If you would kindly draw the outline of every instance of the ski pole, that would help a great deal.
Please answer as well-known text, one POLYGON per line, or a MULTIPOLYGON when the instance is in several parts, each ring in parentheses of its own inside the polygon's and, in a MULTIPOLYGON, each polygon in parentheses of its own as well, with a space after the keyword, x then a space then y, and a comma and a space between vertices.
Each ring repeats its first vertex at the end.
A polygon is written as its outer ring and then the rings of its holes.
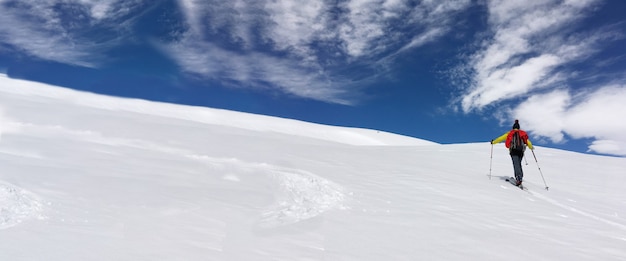
POLYGON ((525 165, 529 165, 528 164, 526 157, 524 157, 525 165))
POLYGON ((541 169, 538 163, 536 156, 534 152, 534 150, 531 150, 532 153, 537 165, 542 178, 545 186, 546 186, 545 189, 548 190, 549 188, 542 173, 541 169))
POLYGON ((489 179, 491 179, 492 167, 493 151, 493 143, 491 143, 491 148, 490 163, 489 175, 489 179))

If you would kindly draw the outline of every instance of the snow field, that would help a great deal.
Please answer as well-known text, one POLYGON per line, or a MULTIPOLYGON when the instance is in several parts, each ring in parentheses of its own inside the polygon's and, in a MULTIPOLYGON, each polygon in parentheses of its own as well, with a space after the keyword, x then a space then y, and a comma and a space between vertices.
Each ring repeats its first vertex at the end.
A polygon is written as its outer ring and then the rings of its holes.
POLYGON ((4 82, 14 87, 0 89, 0 260, 505 260, 626 260, 626 193, 620 182, 626 163, 626 159, 573 153, 537 146, 537 161, 527 152, 528 165, 524 165, 526 193, 503 180, 513 174, 510 159, 504 146, 491 147, 488 142, 443 145, 376 131, 326 126, 225 111, 106 97, 8 79, 4 82), (546 192, 539 166, 550 189, 546 192))

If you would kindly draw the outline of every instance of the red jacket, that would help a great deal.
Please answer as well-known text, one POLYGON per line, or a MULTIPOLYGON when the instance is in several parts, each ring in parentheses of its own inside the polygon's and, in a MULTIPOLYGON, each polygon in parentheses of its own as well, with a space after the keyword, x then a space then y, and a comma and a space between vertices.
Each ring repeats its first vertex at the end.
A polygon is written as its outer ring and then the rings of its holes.
POLYGON ((514 129, 510 131, 495 139, 490 143, 495 144, 496 144, 506 140, 505 145, 509 149, 512 137, 512 136, 515 131, 518 131, 520 137, 525 144, 532 150, 533 148, 532 144, 528 137, 527 133, 522 130, 514 129))

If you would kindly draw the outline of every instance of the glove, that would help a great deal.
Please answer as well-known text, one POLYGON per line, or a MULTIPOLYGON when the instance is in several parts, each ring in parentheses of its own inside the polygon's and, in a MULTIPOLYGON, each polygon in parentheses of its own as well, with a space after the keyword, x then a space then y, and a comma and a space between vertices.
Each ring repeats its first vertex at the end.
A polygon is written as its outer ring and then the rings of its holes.
POLYGON ((492 144, 494 144, 494 140, 493 139, 489 142, 492 144))

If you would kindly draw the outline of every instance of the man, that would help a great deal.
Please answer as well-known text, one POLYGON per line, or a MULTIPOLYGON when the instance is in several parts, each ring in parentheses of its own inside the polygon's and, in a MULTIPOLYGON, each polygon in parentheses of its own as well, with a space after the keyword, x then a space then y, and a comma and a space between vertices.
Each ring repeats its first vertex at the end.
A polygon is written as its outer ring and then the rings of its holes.
POLYGON ((523 177, 523 173, 522 166, 521 162, 524 155, 524 151, 527 145, 533 151, 533 147, 531 141, 529 140, 526 132, 520 129, 519 121, 516 119, 512 128, 512 130, 495 139, 491 141, 491 144, 496 144, 506 140, 505 145, 509 150, 513 165, 516 182, 516 186, 521 186, 523 177))

